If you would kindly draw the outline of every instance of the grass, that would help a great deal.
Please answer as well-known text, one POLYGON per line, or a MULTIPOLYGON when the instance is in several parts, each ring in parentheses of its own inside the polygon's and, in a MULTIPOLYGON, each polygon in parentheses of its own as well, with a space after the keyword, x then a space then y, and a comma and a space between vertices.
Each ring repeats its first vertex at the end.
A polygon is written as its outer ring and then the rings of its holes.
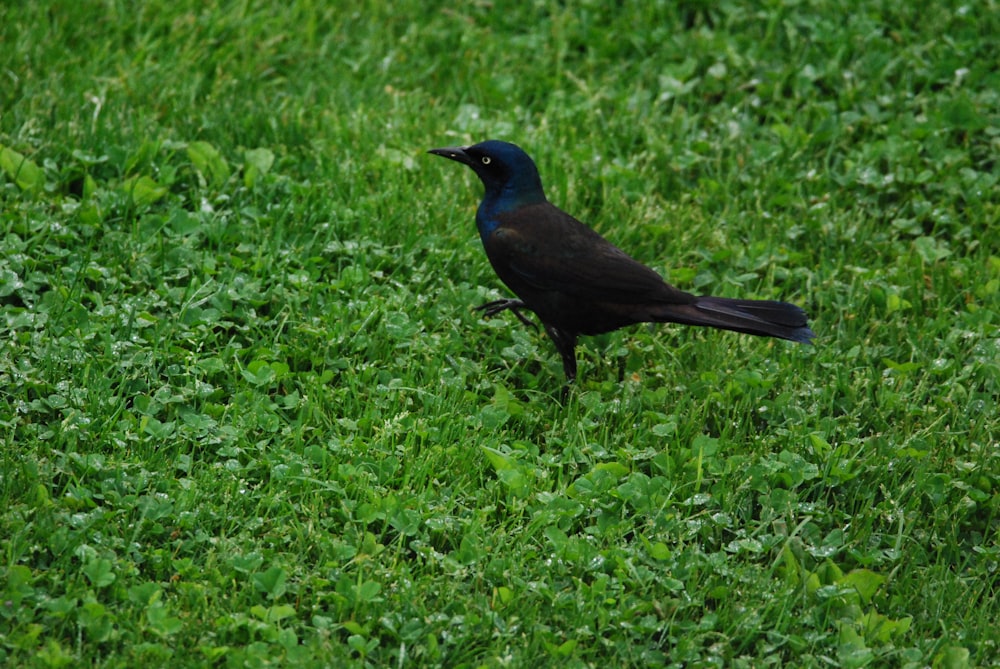
POLYGON ((0 7, 0 462, 0 664, 7 666, 717 666, 962 667, 1000 665, 1000 412, 1000 240, 997 156, 1000 152, 1000 14, 995 1, 924 3, 525 3, 514 8, 486 3, 61 2, 54 0, 0 7), (815 348, 684 327, 641 327, 583 340, 579 384, 564 393, 560 362, 548 340, 510 317, 481 321, 470 307, 506 294, 482 254, 472 221, 480 187, 468 171, 425 154, 427 148, 490 138, 515 140, 537 159, 550 198, 689 291, 795 301, 808 310, 818 337, 815 348))

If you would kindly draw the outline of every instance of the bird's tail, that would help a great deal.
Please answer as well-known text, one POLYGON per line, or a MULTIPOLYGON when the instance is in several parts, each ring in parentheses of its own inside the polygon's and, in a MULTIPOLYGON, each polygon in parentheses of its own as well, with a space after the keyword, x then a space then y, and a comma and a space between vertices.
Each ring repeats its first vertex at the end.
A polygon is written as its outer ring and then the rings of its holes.
POLYGON ((672 305, 657 316, 657 320, 704 326, 756 335, 780 338, 809 345, 816 334, 807 326, 807 316, 801 308, 788 303, 777 301, 733 299, 719 297, 699 296, 692 303, 684 305, 672 305))

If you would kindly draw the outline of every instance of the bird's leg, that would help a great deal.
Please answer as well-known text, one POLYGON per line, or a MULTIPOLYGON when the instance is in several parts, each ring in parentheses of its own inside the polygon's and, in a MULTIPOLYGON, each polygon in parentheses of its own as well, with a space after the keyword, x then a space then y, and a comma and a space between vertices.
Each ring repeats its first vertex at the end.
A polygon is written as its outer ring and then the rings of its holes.
POLYGON ((576 336, 548 325, 545 325, 545 330, 554 343, 562 359, 565 374, 567 378, 567 383, 571 383, 575 380, 577 372, 577 367, 575 353, 576 336))
POLYGON ((521 309, 527 309, 528 307, 523 301, 514 299, 500 299, 477 306, 473 309, 484 312, 484 317, 491 317, 505 310, 510 310, 524 324, 537 330, 538 326, 521 312, 521 309))

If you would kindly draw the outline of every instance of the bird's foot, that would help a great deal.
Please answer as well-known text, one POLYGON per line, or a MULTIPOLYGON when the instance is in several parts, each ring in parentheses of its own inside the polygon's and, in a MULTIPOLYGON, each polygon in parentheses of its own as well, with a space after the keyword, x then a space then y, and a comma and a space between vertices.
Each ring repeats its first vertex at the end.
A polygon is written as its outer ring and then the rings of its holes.
POLYGON ((514 299, 500 299, 483 304, 473 308, 477 311, 482 311, 485 317, 491 317, 500 313, 506 310, 512 311, 517 318, 524 324, 538 330, 538 325, 532 321, 522 313, 521 309, 529 309, 523 301, 514 299))

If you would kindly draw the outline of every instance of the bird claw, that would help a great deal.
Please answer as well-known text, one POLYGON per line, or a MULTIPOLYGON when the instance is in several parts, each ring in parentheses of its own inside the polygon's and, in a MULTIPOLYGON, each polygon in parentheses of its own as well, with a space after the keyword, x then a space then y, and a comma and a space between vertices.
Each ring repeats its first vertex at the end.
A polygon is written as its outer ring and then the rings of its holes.
POLYGON ((528 308, 523 301, 514 299, 498 299, 473 308, 477 311, 483 311, 483 315, 487 318, 498 314, 506 310, 512 311, 517 318, 524 324, 538 330, 538 325, 525 316, 520 310, 528 308))

